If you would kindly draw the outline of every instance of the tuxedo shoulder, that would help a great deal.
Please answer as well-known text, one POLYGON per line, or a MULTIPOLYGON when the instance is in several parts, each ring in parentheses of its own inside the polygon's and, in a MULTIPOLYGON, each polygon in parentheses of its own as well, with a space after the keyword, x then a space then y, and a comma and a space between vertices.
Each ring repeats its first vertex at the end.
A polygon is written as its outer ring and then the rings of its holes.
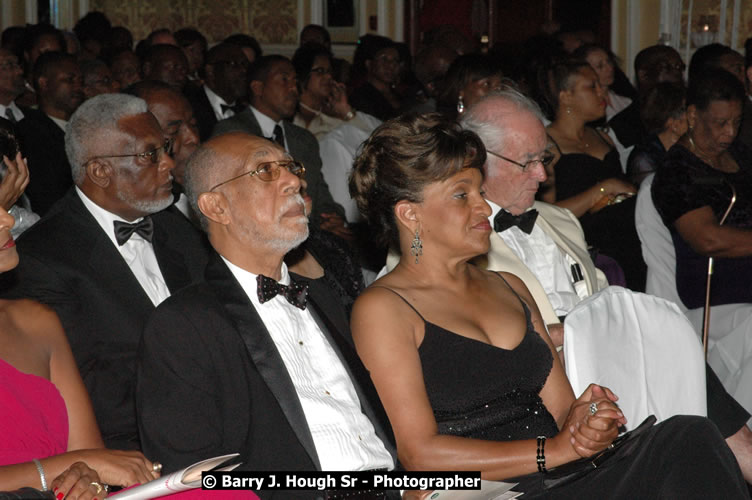
POLYGON ((306 141, 315 145, 318 146, 318 142, 315 136, 311 132, 306 129, 295 124, 289 121, 284 122, 285 127, 285 131, 288 136, 293 136, 296 140, 301 141, 306 141))
POLYGON ((547 219, 552 218, 571 219, 575 217, 573 213, 568 209, 544 202, 536 201, 533 206, 540 214, 542 216, 547 219))

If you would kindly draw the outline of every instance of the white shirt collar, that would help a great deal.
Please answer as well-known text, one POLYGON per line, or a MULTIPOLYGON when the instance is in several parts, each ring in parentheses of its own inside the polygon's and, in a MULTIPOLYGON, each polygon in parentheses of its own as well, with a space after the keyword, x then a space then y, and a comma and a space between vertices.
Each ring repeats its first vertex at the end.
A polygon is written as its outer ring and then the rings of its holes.
POLYGON ((25 116, 21 109, 16 105, 15 101, 11 101, 7 106, 0 104, 0 117, 6 118, 6 109, 10 108, 12 110, 17 122, 18 121, 21 121, 25 116))
MULTIPOLYGON (((127 221, 121 217, 104 209, 88 198, 78 186, 75 186, 75 190, 86 208, 92 215, 103 230, 116 247, 119 246, 115 236, 114 225, 114 221, 133 223, 139 222, 143 217, 133 221, 127 221)), ((135 233, 133 237, 141 237, 135 233)))
POLYGON ((64 120, 48 115, 47 116, 65 132, 68 121, 64 120))
POLYGON ((236 103, 227 103, 223 98, 218 95, 211 89, 206 85, 204 85, 203 89, 216 116, 218 120, 224 119, 234 115, 234 112, 231 110, 227 110, 231 113, 226 116, 222 109, 221 105, 233 105, 236 103))
POLYGON ((275 121, 252 106, 249 106, 259 124, 263 136, 267 138, 272 137, 275 125, 279 125, 283 128, 283 119, 276 123, 275 121))
MULTIPOLYGON (((221 257, 246 293, 255 305, 261 305, 257 303, 257 275, 234 264, 223 256, 221 257)), ((279 283, 283 285, 289 285, 291 280, 287 266, 283 261, 281 268, 279 283)))

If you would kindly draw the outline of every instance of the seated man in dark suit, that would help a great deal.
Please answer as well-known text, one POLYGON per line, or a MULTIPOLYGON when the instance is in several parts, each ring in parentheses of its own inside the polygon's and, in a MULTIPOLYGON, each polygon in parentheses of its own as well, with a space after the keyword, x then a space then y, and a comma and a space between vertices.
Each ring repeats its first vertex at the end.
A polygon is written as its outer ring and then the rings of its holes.
POLYGON ((640 118, 639 107, 639 99, 657 84, 664 81, 682 84, 685 66, 679 54, 674 48, 664 45, 654 45, 639 52, 635 58, 634 65, 637 84, 638 98, 623 110, 612 117, 608 124, 615 134, 622 147, 627 148, 646 141, 650 137, 640 118))
POLYGON ((17 56, 7 49, 0 48, 0 118, 4 118, 14 123, 16 123, 24 118, 24 111, 15 103, 15 99, 21 95, 24 91, 25 87, 24 83, 23 70, 18 60, 17 56))
POLYGON ((184 92, 193 108, 198 125, 201 140, 205 142, 209 138, 216 123, 221 120, 232 117, 246 108, 239 101, 245 97, 248 91, 247 80, 248 61, 240 47, 229 43, 220 43, 208 51, 204 71, 204 85, 187 84, 184 92))
POLYGON ((289 152, 291 156, 305 165, 306 170, 307 192, 313 200, 313 210, 311 222, 344 237, 350 237, 349 231, 345 227, 344 208, 333 200, 328 186, 321 173, 321 161, 318 142, 310 132, 287 121, 293 117, 299 100, 294 67, 287 58, 278 55, 262 56, 250 67, 248 76, 252 98, 251 106, 244 111, 230 118, 218 122, 214 130, 214 135, 235 131, 239 131, 271 139, 289 152))
POLYGON ((138 343, 148 316, 158 304, 172 293, 200 278, 207 259, 206 239, 175 209, 163 210, 173 202, 170 144, 143 100, 123 94, 104 94, 85 101, 67 124, 66 147, 75 186, 36 224, 18 240, 20 264, 4 290, 7 297, 29 297, 52 307, 60 318, 91 399, 105 443, 110 448, 139 449, 135 410, 135 360, 138 343))
POLYGON ((56 201, 63 197, 73 184, 71 177, 71 168, 66 159, 64 140, 66 123, 84 99, 81 73, 75 57, 62 52, 46 52, 37 59, 33 72, 33 83, 37 93, 39 110, 28 109, 25 113, 25 118, 17 124, 22 148, 27 157, 30 174, 30 181, 26 193, 31 203, 31 208, 40 215, 44 215, 56 201))
MULTIPOLYGON (((287 252, 301 244, 308 236, 308 219, 300 189, 304 168, 279 146, 263 138, 236 133, 219 136, 202 145, 189 160, 186 171, 186 190, 215 251, 206 269, 205 282, 182 290, 157 308, 144 331, 139 359, 137 398, 139 428, 146 455, 158 457, 168 472, 204 458, 239 451, 242 470, 350 470, 391 469, 394 465, 394 450, 385 417, 368 375, 355 353, 343 306, 320 279, 307 282, 290 274, 283 260, 287 252)), ((312 492, 259 492, 262 498, 312 498, 312 492)))
POLYGON ((176 195, 175 206, 187 217, 192 218, 191 212, 188 201, 183 190, 185 165, 189 157, 198 148, 199 140, 195 116, 191 106, 183 95, 165 83, 153 80, 138 82, 123 92, 142 98, 146 101, 149 111, 154 115, 167 138, 172 140, 172 156, 175 166, 172 172, 173 178, 173 191, 176 195))

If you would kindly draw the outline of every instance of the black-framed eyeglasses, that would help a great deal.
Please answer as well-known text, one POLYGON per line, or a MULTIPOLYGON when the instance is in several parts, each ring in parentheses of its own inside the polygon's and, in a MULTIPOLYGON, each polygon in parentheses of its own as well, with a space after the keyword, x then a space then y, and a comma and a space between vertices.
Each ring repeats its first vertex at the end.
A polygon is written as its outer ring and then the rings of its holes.
POLYGON ((117 158, 136 157, 137 159, 146 160, 148 159, 151 164, 156 165, 161 161, 163 152, 170 156, 172 155, 172 147, 175 139, 169 138, 165 140, 163 145, 152 150, 140 153, 119 155, 101 155, 90 158, 84 165, 96 159, 107 158, 117 158))
POLYGON ((534 159, 527 162, 523 164, 494 152, 487 149, 487 153, 516 165, 521 168, 523 172, 526 172, 536 164, 539 163, 545 168, 550 165, 554 158, 554 154, 547 151, 543 153, 539 159, 534 159))
POLYGON ((212 187, 209 191, 212 191, 218 187, 230 182, 241 178, 247 175, 249 177, 258 176, 259 179, 265 182, 271 182, 278 179, 280 175, 280 168, 286 168, 292 174, 302 179, 305 172, 305 167, 301 162, 293 160, 278 160, 274 161, 260 163, 256 169, 239 175, 222 182, 212 187))

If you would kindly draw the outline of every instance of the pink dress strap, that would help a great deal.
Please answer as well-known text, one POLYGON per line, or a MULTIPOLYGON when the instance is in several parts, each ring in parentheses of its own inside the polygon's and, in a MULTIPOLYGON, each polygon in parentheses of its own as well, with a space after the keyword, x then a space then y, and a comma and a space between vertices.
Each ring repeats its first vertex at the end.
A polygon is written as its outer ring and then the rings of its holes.
POLYGON ((67 410, 63 398, 53 383, 39 376, 23 373, 0 358, 0 435, 0 465, 6 465, 27 462, 35 458, 43 458, 62 453, 67 450, 69 428, 67 410))

